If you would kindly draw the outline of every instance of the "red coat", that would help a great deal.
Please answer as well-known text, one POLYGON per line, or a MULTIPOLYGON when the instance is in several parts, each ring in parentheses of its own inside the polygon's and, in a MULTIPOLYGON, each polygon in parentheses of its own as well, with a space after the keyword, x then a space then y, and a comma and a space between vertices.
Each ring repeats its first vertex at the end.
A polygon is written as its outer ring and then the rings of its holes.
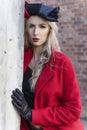
MULTIPOLYGON (((70 59, 65 55, 59 52, 57 52, 53 50, 53 54, 50 61, 47 63, 46 64, 41 73, 38 80, 37 81, 35 89, 35 95, 34 108, 32 111, 32 124, 35 125, 39 125, 43 127, 43 130, 84 130, 83 126, 80 120, 80 116, 82 105, 81 107, 80 92, 78 84, 78 83, 74 69, 70 59)), ((25 71, 33 55, 31 51, 26 51, 24 57, 24 71, 25 71)), ((21 130, 29 130, 24 120, 22 120, 21 125, 21 130)))

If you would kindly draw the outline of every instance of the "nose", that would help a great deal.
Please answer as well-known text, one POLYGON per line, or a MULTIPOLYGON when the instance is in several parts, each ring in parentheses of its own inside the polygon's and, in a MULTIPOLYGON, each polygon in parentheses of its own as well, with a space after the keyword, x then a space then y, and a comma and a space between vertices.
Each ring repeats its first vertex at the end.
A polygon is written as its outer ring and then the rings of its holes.
POLYGON ((34 30, 34 35, 37 35, 39 31, 37 30, 39 30, 38 27, 35 27, 34 30))

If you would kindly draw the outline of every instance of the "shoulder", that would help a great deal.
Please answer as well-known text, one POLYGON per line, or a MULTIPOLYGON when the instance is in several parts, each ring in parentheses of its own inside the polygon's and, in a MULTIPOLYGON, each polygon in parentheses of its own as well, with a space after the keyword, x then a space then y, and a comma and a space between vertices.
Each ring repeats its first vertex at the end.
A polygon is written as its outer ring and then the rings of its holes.
POLYGON ((52 57, 52 64, 53 62, 54 66, 58 67, 57 66, 60 68, 66 69, 67 67, 67 69, 72 68, 73 68, 73 63, 69 56, 68 56, 65 54, 64 53, 53 50, 52 57))
POLYGON ((71 59, 65 54, 61 52, 54 51, 54 55, 53 53, 54 57, 53 55, 54 59, 53 57, 54 61, 54 66, 60 69, 64 70, 64 72, 68 72, 68 74, 73 73, 75 76, 75 68, 71 59))
POLYGON ((70 57, 63 53, 64 52, 59 52, 54 50, 52 56, 55 62, 56 63, 60 62, 64 63, 67 62, 71 62, 71 61, 70 57))

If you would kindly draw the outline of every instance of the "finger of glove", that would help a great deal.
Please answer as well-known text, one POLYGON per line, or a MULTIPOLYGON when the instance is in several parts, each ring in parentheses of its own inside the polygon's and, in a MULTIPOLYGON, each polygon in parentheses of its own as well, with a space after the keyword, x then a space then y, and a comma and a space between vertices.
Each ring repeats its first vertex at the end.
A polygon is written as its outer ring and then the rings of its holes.
POLYGON ((22 101, 14 95, 13 95, 10 97, 14 100, 12 101, 15 102, 18 106, 22 107, 22 101))
POLYGON ((21 106, 19 106, 13 99, 12 103, 15 108, 16 106, 16 110, 17 108, 20 113, 21 111, 21 106))
POLYGON ((12 100, 12 105, 13 103, 14 107, 16 107, 21 114, 25 114, 28 107, 27 105, 22 105, 24 104, 21 105, 17 102, 14 100, 12 100))
POLYGON ((20 96, 19 94, 15 89, 12 93, 13 96, 16 97, 21 101, 22 101, 23 96, 20 96))
POLYGON ((17 87, 15 90, 17 94, 21 96, 22 98, 24 95, 17 87))
POLYGON ((13 91, 13 96, 12 96, 16 101, 17 103, 18 101, 18 105, 19 103, 22 107, 28 104, 27 103, 26 101, 23 93, 22 94, 18 94, 21 92, 19 92, 20 90, 15 89, 17 90, 13 91))

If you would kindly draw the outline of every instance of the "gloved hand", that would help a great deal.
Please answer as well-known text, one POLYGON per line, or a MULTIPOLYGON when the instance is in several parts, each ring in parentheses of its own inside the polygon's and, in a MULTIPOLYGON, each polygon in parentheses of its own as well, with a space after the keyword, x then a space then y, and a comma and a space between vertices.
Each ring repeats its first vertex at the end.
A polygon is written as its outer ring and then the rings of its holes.
POLYGON ((31 121, 31 116, 32 112, 31 114, 31 109, 29 108, 24 96, 24 95, 18 88, 13 91, 12 92, 11 99, 12 97, 12 103, 16 108, 20 114, 24 117, 25 120, 30 121, 31 121))

